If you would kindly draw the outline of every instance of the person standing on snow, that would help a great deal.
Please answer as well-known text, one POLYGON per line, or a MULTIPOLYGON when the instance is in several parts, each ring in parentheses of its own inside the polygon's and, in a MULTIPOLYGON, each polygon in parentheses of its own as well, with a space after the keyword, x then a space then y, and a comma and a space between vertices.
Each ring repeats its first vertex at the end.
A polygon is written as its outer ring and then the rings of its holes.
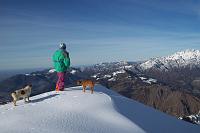
POLYGON ((63 91, 64 89, 65 74, 70 65, 70 61, 69 54, 66 50, 66 45, 65 43, 61 43, 58 50, 53 54, 53 58, 52 58, 54 65, 54 67, 57 73, 58 79, 56 85, 56 91, 63 91))

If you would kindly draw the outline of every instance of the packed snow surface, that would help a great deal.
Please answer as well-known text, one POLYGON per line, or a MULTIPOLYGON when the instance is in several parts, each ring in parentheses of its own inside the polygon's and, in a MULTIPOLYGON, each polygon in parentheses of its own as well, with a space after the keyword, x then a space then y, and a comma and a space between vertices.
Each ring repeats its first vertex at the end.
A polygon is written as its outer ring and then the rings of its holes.
POLYGON ((0 106, 0 132, 3 133, 72 133, 146 133, 144 132, 153 133, 194 133, 198 133, 200 130, 200 126, 194 125, 175 118, 158 111, 139 103, 124 97, 100 85, 96 85, 94 94, 90 94, 89 89, 84 94, 81 87, 66 88, 65 91, 59 92, 54 91, 41 94, 30 98, 31 102, 25 104, 22 100, 16 103, 18 106, 14 107, 12 103, 0 106))

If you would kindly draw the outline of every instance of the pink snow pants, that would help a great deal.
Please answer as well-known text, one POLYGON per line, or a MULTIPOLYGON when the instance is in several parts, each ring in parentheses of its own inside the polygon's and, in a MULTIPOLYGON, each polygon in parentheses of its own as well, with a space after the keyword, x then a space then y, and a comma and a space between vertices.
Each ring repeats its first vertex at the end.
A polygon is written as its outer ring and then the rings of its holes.
POLYGON ((66 72, 57 72, 58 80, 57 79, 56 90, 59 91, 63 91, 64 89, 65 73, 66 72))

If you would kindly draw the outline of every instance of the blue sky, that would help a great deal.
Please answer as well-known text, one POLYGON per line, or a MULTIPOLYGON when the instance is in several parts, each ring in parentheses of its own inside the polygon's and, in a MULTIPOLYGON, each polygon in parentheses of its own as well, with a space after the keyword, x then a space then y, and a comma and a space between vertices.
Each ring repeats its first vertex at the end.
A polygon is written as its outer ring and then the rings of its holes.
POLYGON ((177 51, 188 49, 200 49, 200 0, 119 0, 34 0, 0 0, 0 70, 9 69, 37 68, 46 67, 52 67, 51 57, 54 51, 57 49, 60 42, 68 43, 67 48, 70 53, 71 60, 73 66, 80 65, 85 65, 103 62, 120 61, 134 61, 145 60, 153 57, 169 55, 177 51))

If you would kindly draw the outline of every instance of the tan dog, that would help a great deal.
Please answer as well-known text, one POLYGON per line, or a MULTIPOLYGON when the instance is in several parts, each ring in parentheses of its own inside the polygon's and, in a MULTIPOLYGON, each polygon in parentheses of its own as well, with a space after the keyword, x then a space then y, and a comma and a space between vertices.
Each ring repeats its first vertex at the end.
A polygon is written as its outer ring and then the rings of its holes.
POLYGON ((13 99, 14 106, 16 106, 16 102, 21 98, 25 99, 24 100, 24 102, 29 102, 29 99, 31 93, 32 85, 28 85, 23 88, 19 90, 14 91, 16 92, 11 93, 11 95, 13 99), (26 97, 28 100, 28 101, 26 101, 26 97))
POLYGON ((87 86, 89 86, 91 91, 91 94, 93 94, 95 82, 91 80, 78 80, 77 83, 77 85, 82 85, 83 88, 83 92, 85 92, 87 86))

